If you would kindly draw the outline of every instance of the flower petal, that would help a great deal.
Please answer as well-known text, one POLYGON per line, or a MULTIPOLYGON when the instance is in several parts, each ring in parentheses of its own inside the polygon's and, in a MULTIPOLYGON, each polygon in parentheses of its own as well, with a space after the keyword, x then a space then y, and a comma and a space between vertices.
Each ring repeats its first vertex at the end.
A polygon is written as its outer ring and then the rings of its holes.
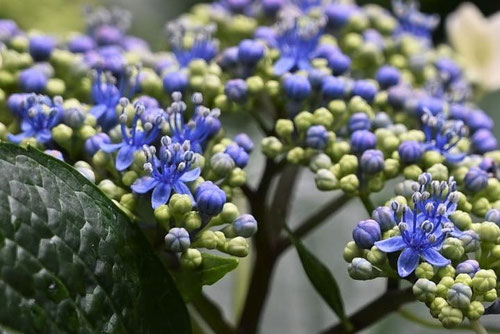
POLYGON ((49 129, 45 129, 36 133, 35 137, 39 143, 45 144, 51 141, 52 139, 52 133, 49 129))
POLYGON ((423 250, 422 253, 423 258, 428 262, 433 265, 437 267, 443 267, 451 263, 451 261, 443 256, 436 250, 432 248, 428 248, 430 249, 423 250))
POLYGON ((184 183, 180 182, 176 182, 173 186, 175 192, 181 194, 189 195, 191 198, 194 203, 194 200, 192 194, 190 190, 184 183))
POLYGON ((133 146, 129 145, 123 145, 123 146, 118 152, 116 159, 116 168, 118 171, 122 171, 126 169, 131 166, 134 160, 134 157, 135 149, 133 146))
POLYGON ((282 57, 275 63, 274 68, 275 74, 279 76, 291 70, 295 65, 295 61, 293 58, 289 57, 282 57))
POLYGON ((112 144, 102 143, 100 148, 105 152, 107 153, 111 153, 114 152, 119 149, 124 145, 124 143, 114 144, 112 144))
POLYGON ((298 64, 298 68, 301 70, 310 71, 313 67, 310 61, 308 60, 300 60, 298 64))
POLYGON ((407 245, 401 236, 397 236, 384 240, 375 242, 375 246, 380 250, 386 253, 389 253, 398 251, 403 249, 408 246, 407 245))
POLYGON ((398 259, 398 264, 397 262, 398 270, 398 274, 402 277, 406 277, 410 275, 417 267, 419 262, 420 256, 418 252, 411 248, 406 248, 401 254, 398 259))
POLYGON ((148 192, 155 187, 158 183, 158 181, 152 177, 148 176, 137 179, 137 180, 133 183, 131 187, 134 192, 139 194, 143 194, 148 192))
POLYGON ((97 118, 99 118, 103 115, 107 108, 106 105, 97 105, 91 109, 90 112, 91 114, 97 118))
POLYGON ((8 134, 8 140, 16 144, 22 143, 20 142, 26 138, 32 137, 30 136, 33 135, 26 132, 23 132, 16 135, 10 134, 8 134))
POLYGON ((199 177, 201 173, 201 169, 198 167, 183 174, 179 179, 180 181, 185 182, 191 182, 195 180, 199 177))
POLYGON ((466 153, 454 153, 444 152, 444 155, 447 161, 454 164, 461 162, 466 156, 466 153))
POLYGON ((162 205, 167 203, 169 201, 172 189, 171 186, 165 183, 161 183, 157 185, 153 191, 152 196, 152 205, 153 209, 155 209, 162 205))

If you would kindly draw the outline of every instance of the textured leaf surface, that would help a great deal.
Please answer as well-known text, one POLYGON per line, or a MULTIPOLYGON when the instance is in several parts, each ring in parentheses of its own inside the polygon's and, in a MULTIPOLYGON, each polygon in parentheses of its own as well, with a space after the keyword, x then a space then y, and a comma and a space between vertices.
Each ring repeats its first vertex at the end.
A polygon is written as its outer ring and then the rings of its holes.
POLYGON ((226 274, 235 269, 238 265, 238 259, 218 256, 206 253, 202 253, 203 260, 201 267, 189 272, 173 272, 177 285, 183 296, 186 301, 190 301, 197 297, 201 292, 204 285, 211 285, 223 278, 226 274))
POLYGON ((293 236, 289 230, 289 236, 296 249, 305 272, 310 281, 317 292, 336 314, 343 323, 345 328, 349 329, 351 326, 345 313, 342 296, 338 285, 333 275, 325 265, 313 254, 304 246, 302 242, 293 236))
POLYGON ((152 251, 141 232, 104 194, 68 165, 33 149, 26 150, 10 144, 0 144, 0 328, 27 333, 173 333, 177 334, 190 333, 189 320, 185 306, 172 280, 152 251))

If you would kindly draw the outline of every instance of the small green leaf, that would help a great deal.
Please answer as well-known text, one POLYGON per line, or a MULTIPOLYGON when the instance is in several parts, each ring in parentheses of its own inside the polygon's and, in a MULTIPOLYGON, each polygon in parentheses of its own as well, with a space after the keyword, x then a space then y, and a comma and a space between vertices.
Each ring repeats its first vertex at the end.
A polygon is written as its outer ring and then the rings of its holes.
POLYGON ((103 333, 114 333, 127 334, 136 333, 167 334, 191 333, 189 317, 184 303, 172 280, 138 228, 96 187, 85 179, 80 173, 61 161, 33 149, 26 150, 12 144, 0 143, 0 241, 0 329, 12 332, 45 334, 74 333, 82 334, 103 333))
POLYGON ((296 249, 305 272, 313 286, 318 293, 337 315, 348 332, 352 327, 345 313, 342 297, 339 287, 334 277, 327 267, 313 254, 307 249, 299 239, 295 238, 289 229, 287 228, 290 240, 296 249))
POLYGON ((201 266, 195 270, 188 271, 187 270, 171 272, 176 282, 178 287, 186 302, 190 301, 197 297, 201 293, 203 285, 212 285, 224 277, 228 273, 235 269, 238 265, 239 260, 235 258, 217 256, 209 253, 202 253, 203 260, 201 266))

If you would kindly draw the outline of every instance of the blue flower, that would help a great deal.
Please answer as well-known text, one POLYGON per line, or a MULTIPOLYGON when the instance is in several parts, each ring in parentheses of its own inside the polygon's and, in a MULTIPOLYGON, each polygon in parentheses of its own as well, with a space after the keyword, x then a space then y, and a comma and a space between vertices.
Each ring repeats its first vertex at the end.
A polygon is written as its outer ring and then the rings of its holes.
POLYGON ((17 25, 14 21, 7 19, 0 19, 0 40, 1 42, 5 42, 9 40, 20 32, 20 31, 17 25))
POLYGON ((109 136, 105 133, 100 132, 94 135, 86 140, 85 143, 84 147, 86 152, 91 156, 92 156, 96 153, 97 153, 103 144, 110 144, 111 140, 109 136))
POLYGON ((178 92, 172 94, 174 101, 167 110, 167 120, 171 133, 173 141, 179 143, 186 141, 190 141, 191 149, 197 153, 202 153, 208 140, 214 136, 220 129, 221 125, 219 120, 220 110, 216 109, 210 110, 202 105, 203 99, 201 93, 197 93, 193 94, 194 112, 190 120, 186 122, 185 115, 187 108, 186 103, 182 101, 182 94, 178 92))
POLYGON ((231 79, 233 80, 229 80, 226 84, 225 91, 226 96, 232 101, 236 102, 237 103, 242 103, 246 101, 248 93, 248 89, 246 81, 242 79, 231 79))
POLYGON ((379 150, 370 149, 365 151, 362 155, 360 161, 360 166, 363 172, 370 174, 375 174, 380 172, 384 169, 385 165, 385 161, 383 153, 379 150))
POLYGON ((316 149, 324 149, 327 145, 331 138, 330 134, 326 128, 322 125, 316 125, 309 127, 306 137, 306 146, 316 149))
POLYGON ((452 178, 447 182, 432 181, 431 174, 425 173, 419 176, 419 183, 412 197, 413 208, 393 202, 391 206, 394 212, 395 221, 399 221, 398 226, 402 235, 375 242, 375 246, 380 250, 387 253, 402 251, 398 260, 398 272, 401 277, 407 277, 415 270, 421 257, 430 264, 440 267, 450 264, 450 260, 443 257, 439 252, 445 239, 450 235, 455 236, 460 235, 460 231, 451 223, 448 217, 456 210, 459 197, 456 191, 456 183, 452 178), (397 212, 401 212, 400 219, 397 212))
POLYGON ((350 20, 353 15, 358 11, 358 7, 354 5, 350 4, 336 3, 332 3, 325 8, 325 13, 328 19, 328 26, 335 29, 339 29, 345 26, 350 20))
POLYGON ((434 117, 428 110, 422 116, 423 130, 426 136, 426 142, 422 145, 425 151, 433 150, 442 154, 449 163, 456 163, 460 162, 465 158, 466 154, 456 150, 456 146, 465 135, 469 132, 462 121, 447 120, 445 114, 441 113, 434 117))
POLYGON ((353 231, 353 238, 356 244, 361 248, 365 249, 369 249, 373 246, 375 242, 379 241, 381 237, 381 230, 380 226, 378 222, 372 219, 370 219, 359 222, 355 229, 353 231))
POLYGON ((180 92, 184 92, 187 88, 189 84, 189 79, 187 74, 181 71, 175 71, 166 74, 163 79, 163 85, 165 92, 170 93, 170 94, 177 91, 180 92))
POLYGON ((401 159, 404 163, 410 164, 418 162, 422 156, 424 152, 424 149, 422 143, 415 141, 404 141, 399 147, 398 151, 401 159))
POLYGON ((489 176, 487 172, 477 167, 471 167, 466 174, 464 180, 464 184, 467 190, 473 192, 477 192, 482 190, 487 187, 489 178, 489 176))
POLYGON ((86 7, 85 17, 87 25, 87 33, 100 45, 114 45, 119 44, 122 40, 131 23, 131 14, 129 11, 116 7, 109 9, 102 7, 90 8, 92 7, 86 7))
POLYGON ((261 42, 256 40, 246 39, 239 44, 238 49, 237 57, 238 61, 245 65, 250 66, 254 66, 261 60, 264 55, 265 51, 264 47, 261 42))
POLYGON ((121 47, 114 45, 110 45, 86 52, 83 59, 86 64, 91 68, 101 71, 108 71, 112 73, 117 76, 124 75, 127 63, 123 50, 121 47))
POLYGON ((226 202, 226 193, 221 189, 217 185, 210 181, 206 181, 200 184, 196 190, 196 202, 197 208, 203 215, 210 216, 215 216, 219 214, 223 209, 224 205, 226 202))
POLYGON ((48 81, 48 77, 44 72, 37 68, 29 68, 22 71, 19 76, 19 82, 21 87, 25 92, 34 93, 42 93, 45 89, 47 85, 48 81))
MULTIPOLYGON (((157 117, 154 123, 144 122, 141 121, 141 127, 139 122, 144 111, 144 106, 140 104, 135 105, 136 110, 130 131, 127 127, 127 115, 123 112, 120 118, 122 137, 123 142, 115 144, 101 143, 101 149, 105 152, 110 153, 119 150, 116 159, 116 169, 119 171, 123 171, 132 165, 135 153, 140 150, 145 146, 149 145, 157 139, 160 133, 163 120, 161 116, 157 117)), ((127 104, 125 101, 121 103, 124 109, 127 104)))
POLYGON ((89 36, 85 35, 78 35, 70 40, 68 44, 68 49, 73 53, 85 53, 91 50, 95 49, 96 45, 94 40, 89 36))
POLYGON ((56 45, 54 38, 50 36, 41 35, 37 36, 33 36, 30 40, 29 48, 29 52, 35 61, 44 61, 49 60, 52 52, 56 45))
POLYGON ((116 109, 121 98, 125 95, 133 96, 138 85, 136 77, 135 84, 130 84, 130 78, 127 76, 120 77, 117 85, 115 78, 98 70, 92 88, 92 97, 96 105, 89 112, 96 117, 99 124, 106 132, 118 124, 118 115, 116 109))
POLYGON ((406 33, 418 37, 427 42, 431 41, 432 37, 432 33, 439 23, 439 15, 427 15, 419 11, 419 2, 414 0, 409 1, 397 0, 392 1, 393 10, 399 22, 399 26, 396 32, 397 34, 406 33))
POLYGON ((371 122, 369 117, 366 113, 358 112, 359 113, 355 113, 349 118, 348 125, 349 132, 353 133, 354 132, 358 130, 369 130, 371 127, 371 122))
POLYGON ((291 72, 297 70, 312 70, 311 58, 318 45, 320 38, 323 33, 324 21, 319 19, 312 19, 304 16, 299 18, 295 17, 285 19, 278 24, 278 33, 276 37, 277 45, 281 53, 281 57, 274 65, 275 74, 280 76, 287 72, 291 72))
POLYGON ((170 137, 166 136, 162 138, 158 156, 154 147, 146 147, 145 151, 147 162, 143 167, 148 171, 150 175, 137 179, 131 187, 134 192, 140 194, 149 193, 152 189, 152 207, 155 209, 164 204, 169 202, 172 192, 189 195, 194 205, 195 201, 190 190, 186 184, 195 180, 199 177, 201 172, 200 168, 191 169, 195 157, 193 151, 191 151, 189 141, 185 141, 183 144, 177 143, 173 143, 170 137))
POLYGON ((52 99, 43 95, 33 95, 35 94, 26 96, 19 115, 21 118, 21 133, 16 135, 9 134, 8 139, 12 142, 19 144, 23 139, 34 137, 40 144, 49 144, 52 140, 52 128, 61 122, 64 113, 62 104, 62 100, 59 96, 52 99))
POLYGON ((248 164, 249 156, 245 149, 236 144, 232 144, 226 147, 225 153, 227 153, 234 161, 237 167, 244 168, 248 164))
POLYGON ((471 139, 472 144, 476 152, 483 154, 484 153, 492 151, 497 149, 498 145, 497 140, 494 135, 490 130, 484 129, 480 129, 474 133, 471 139))
POLYGON ((284 77, 283 86, 286 94, 291 100, 299 102, 304 100, 310 95, 312 91, 312 87, 307 77, 301 75, 295 74, 290 74, 284 77))
POLYGON ((362 153, 367 150, 375 148, 377 141, 377 137, 371 132, 367 130, 356 130, 351 136, 351 145, 353 153, 362 153))
POLYGON ((382 67, 378 70, 376 74, 376 78, 381 87, 386 88, 391 87, 396 85, 400 82, 401 76, 401 75, 400 71, 396 68, 392 66, 387 65, 382 67))
POLYGON ((184 22, 183 20, 178 20, 168 24, 167 29, 169 36, 169 40, 172 50, 175 55, 180 67, 185 68, 195 59, 201 59, 208 62, 214 58, 218 52, 218 44, 216 40, 212 39, 212 36, 215 31, 215 25, 199 26, 189 26, 193 23, 184 22))
POLYGON ((254 144, 250 137, 246 134, 244 133, 240 133, 234 137, 234 141, 248 153, 249 153, 253 150, 254 146, 254 144))

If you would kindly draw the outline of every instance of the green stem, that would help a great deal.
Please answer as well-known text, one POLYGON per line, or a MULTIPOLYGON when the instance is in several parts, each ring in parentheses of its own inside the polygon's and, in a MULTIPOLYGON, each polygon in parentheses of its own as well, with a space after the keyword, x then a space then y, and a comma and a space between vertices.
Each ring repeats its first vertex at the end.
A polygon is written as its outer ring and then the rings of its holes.
POLYGON ((488 334, 488 332, 484 326, 483 326, 479 320, 471 320, 470 323, 473 330, 478 334, 488 334))
POLYGON ((361 193, 360 196, 359 196, 369 216, 370 216, 375 209, 375 208, 374 204, 372 202, 369 197, 369 194, 361 193))
POLYGON ((192 304, 198 313, 212 330, 216 333, 225 334, 233 334, 235 331, 226 321, 223 317, 222 313, 216 304, 213 303, 207 296, 202 293, 197 298, 192 301, 192 304))

